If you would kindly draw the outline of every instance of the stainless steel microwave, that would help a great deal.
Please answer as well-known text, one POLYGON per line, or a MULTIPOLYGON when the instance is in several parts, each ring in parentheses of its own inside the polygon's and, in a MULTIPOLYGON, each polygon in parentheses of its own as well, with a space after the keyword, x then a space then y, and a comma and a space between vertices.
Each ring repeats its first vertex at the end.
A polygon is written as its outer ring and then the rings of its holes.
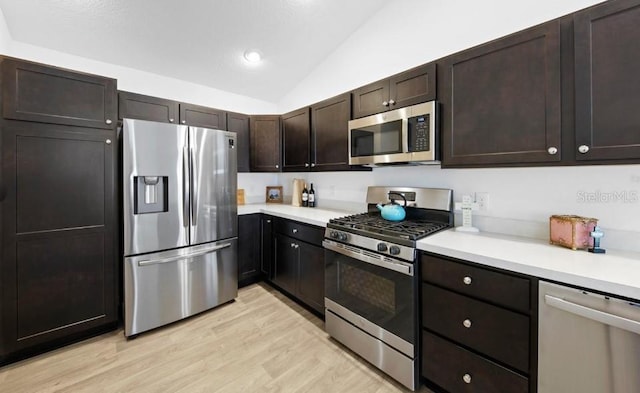
POLYGON ((349 121, 348 125, 349 133, 349 165, 375 165, 401 163, 438 163, 436 132, 436 105, 435 101, 424 103, 349 121))

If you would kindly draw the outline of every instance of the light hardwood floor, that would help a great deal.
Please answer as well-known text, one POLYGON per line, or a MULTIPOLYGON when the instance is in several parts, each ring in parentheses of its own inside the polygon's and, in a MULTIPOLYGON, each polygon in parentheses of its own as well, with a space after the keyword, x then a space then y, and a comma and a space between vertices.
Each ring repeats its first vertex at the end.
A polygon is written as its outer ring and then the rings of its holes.
MULTIPOLYGON (((24 361, 0 368, 0 392, 250 392, 406 392, 403 387, 333 340, 324 332, 323 321, 266 284, 256 284, 241 289, 236 301, 191 318, 141 335, 135 339, 127 341, 121 329, 24 361)), ((420 392, 431 392, 423 387, 420 392)))

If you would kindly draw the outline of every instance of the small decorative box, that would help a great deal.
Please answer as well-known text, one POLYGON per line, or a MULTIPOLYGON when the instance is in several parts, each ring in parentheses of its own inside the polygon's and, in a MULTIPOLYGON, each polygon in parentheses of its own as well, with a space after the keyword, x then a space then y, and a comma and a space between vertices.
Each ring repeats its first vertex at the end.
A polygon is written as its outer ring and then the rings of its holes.
POLYGON ((593 218, 582 217, 573 215, 554 215, 550 217, 550 243, 570 248, 574 250, 581 249, 585 249, 593 246, 593 238, 589 235, 594 229, 597 224, 598 220, 593 218))

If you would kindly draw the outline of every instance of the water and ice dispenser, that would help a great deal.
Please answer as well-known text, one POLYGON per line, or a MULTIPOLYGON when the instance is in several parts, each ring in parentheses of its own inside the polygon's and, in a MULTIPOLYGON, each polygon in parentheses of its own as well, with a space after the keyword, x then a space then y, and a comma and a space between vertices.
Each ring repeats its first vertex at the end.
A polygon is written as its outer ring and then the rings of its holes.
POLYGON ((168 212, 168 176, 134 176, 134 214, 155 213, 168 212))

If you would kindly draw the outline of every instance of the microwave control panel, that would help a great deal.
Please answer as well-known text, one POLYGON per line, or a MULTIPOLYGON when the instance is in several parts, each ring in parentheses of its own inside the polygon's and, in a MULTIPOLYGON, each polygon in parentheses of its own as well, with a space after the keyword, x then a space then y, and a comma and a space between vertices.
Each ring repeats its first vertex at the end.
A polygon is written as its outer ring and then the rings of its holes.
POLYGON ((430 149, 429 115, 424 115, 422 116, 417 116, 409 118, 408 121, 409 137, 408 144, 409 152, 414 152, 429 151, 430 149))

